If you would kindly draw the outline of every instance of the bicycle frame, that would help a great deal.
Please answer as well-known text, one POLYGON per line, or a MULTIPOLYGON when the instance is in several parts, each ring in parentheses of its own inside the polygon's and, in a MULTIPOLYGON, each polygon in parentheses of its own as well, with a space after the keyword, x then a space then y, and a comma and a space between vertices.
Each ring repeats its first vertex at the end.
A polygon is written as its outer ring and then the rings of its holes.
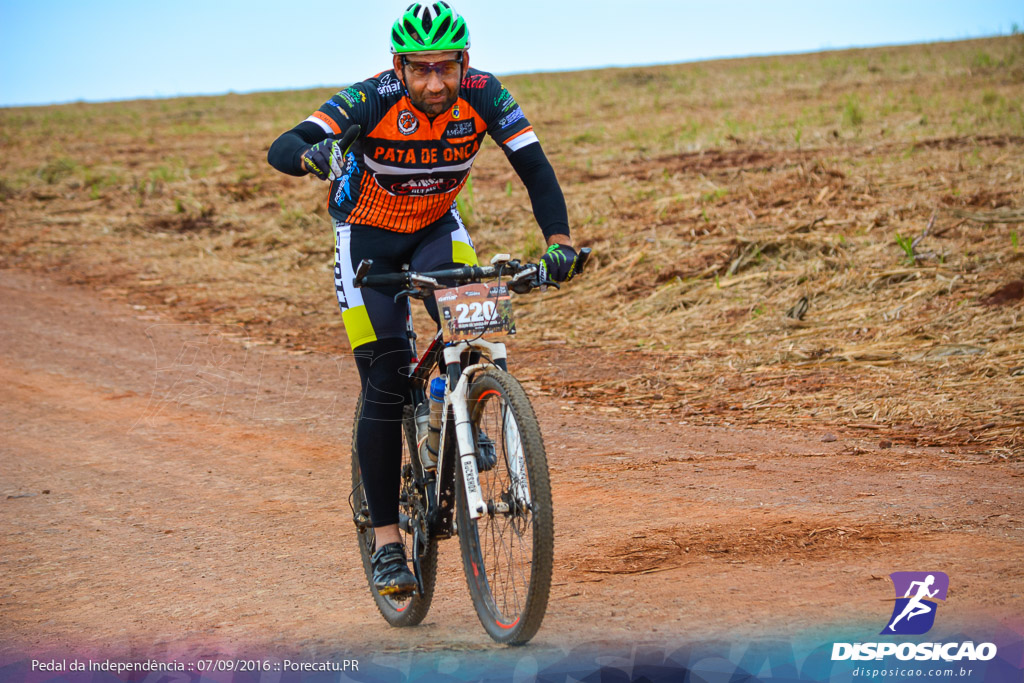
MULTIPOLYGON (((443 357, 447 373, 447 385, 445 397, 436 471, 438 475, 437 482, 455 482, 454 466, 448 455, 450 443, 459 464, 459 469, 464 483, 471 519, 477 519, 488 512, 481 494, 470 412, 466 397, 474 376, 488 367, 487 363, 479 363, 462 368, 462 356, 470 351, 478 351, 502 370, 507 370, 507 350, 505 344, 479 339, 446 344, 438 331, 425 353, 411 371, 413 401, 422 400, 432 369, 443 357)), ((434 487, 430 492, 431 509, 439 515, 435 528, 444 531, 444 536, 450 536, 454 493, 443 485, 434 487), (448 506, 443 505, 446 498, 450 501, 448 506)), ((410 336, 410 343, 414 345, 414 338, 410 336)))

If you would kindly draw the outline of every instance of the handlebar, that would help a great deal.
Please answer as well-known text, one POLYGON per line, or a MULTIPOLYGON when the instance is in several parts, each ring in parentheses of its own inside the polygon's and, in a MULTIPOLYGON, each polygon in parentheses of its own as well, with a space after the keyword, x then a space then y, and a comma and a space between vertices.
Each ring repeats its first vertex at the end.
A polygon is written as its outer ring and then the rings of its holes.
MULTIPOLYGON (((369 274, 373 261, 366 258, 360 262, 356 270, 353 284, 357 287, 399 286, 405 288, 396 298, 406 295, 424 299, 432 290, 450 287, 450 283, 463 284, 483 281, 500 277, 509 277, 509 288, 518 293, 525 293, 533 289, 549 285, 557 288, 559 284, 547 279, 543 263, 522 263, 505 255, 497 255, 487 266, 472 266, 421 272, 406 271, 395 273, 369 274)), ((591 254, 591 248, 585 247, 578 252, 576 274, 582 274, 591 254)))

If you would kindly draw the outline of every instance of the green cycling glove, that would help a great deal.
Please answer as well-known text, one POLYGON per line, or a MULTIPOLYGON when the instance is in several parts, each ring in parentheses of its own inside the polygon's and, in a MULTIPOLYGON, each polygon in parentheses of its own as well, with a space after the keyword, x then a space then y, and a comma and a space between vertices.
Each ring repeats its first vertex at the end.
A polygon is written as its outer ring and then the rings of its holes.
POLYGON ((578 255, 575 249, 570 246, 562 244, 554 244, 549 247, 541 259, 547 270, 547 277, 557 282, 563 282, 571 280, 576 273, 576 266, 578 255))

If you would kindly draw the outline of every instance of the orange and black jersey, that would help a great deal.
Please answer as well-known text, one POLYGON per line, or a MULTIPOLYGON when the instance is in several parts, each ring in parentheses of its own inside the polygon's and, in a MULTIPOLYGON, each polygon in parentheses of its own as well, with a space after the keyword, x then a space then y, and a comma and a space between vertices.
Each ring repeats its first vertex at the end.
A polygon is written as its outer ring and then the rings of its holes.
POLYGON ((339 91, 303 122, 280 137, 271 148, 268 159, 278 170, 301 176, 301 156, 310 145, 331 136, 341 136, 350 125, 359 124, 362 132, 348 153, 344 176, 332 182, 329 199, 330 215, 346 223, 369 225, 399 232, 415 232, 435 222, 447 212, 466 181, 486 133, 504 150, 529 191, 536 218, 546 235, 569 232, 564 200, 556 179, 530 123, 511 93, 491 74, 470 68, 463 80, 457 100, 450 109, 431 120, 414 106, 393 69, 339 91))

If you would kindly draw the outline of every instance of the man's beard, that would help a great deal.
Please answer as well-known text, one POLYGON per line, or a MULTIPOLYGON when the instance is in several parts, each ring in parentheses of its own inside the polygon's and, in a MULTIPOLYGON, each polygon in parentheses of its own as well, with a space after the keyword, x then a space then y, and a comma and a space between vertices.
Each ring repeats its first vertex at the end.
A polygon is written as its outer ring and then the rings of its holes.
POLYGON ((428 117, 433 118, 448 110, 457 100, 458 96, 457 92, 452 92, 443 102, 437 103, 427 103, 426 101, 414 99, 410 92, 410 99, 415 107, 427 115, 428 117))

